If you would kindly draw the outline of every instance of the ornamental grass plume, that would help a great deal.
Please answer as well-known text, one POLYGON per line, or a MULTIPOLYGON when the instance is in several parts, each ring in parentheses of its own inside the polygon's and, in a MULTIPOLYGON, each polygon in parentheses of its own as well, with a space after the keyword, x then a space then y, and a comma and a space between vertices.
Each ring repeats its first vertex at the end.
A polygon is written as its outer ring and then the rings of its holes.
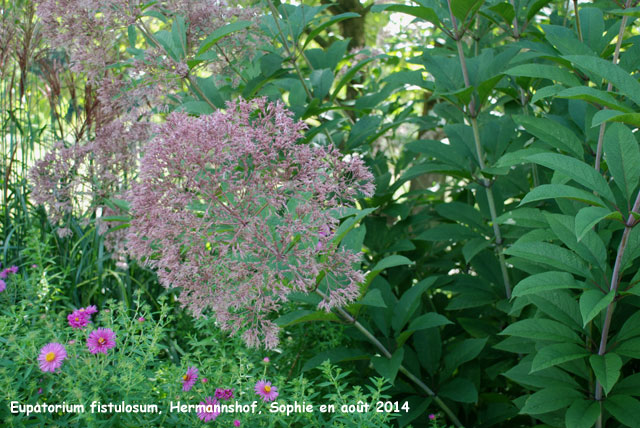
POLYGON ((171 114, 145 149, 138 182, 134 183, 130 196, 132 219, 127 237, 128 252, 156 270, 160 283, 167 288, 178 287, 182 289, 179 300, 198 317, 207 309, 212 309, 222 328, 234 332, 242 331, 246 345, 273 348, 278 344, 278 327, 271 319, 292 292, 313 292, 319 272, 326 272, 327 297, 318 306, 326 310, 356 300, 363 274, 352 266, 359 261, 359 254, 331 245, 317 249, 318 236, 325 232, 332 236, 338 224, 336 211, 352 204, 356 196, 373 194, 372 175, 356 155, 347 161, 335 147, 296 143, 305 125, 292 119, 292 114, 280 104, 272 104, 263 99, 228 103, 227 110, 196 118, 177 113, 171 114))
POLYGON ((59 343, 50 343, 41 348, 39 358, 38 356, 39 365, 40 369, 44 372, 54 372, 61 367, 63 360, 66 359, 67 355, 65 347, 59 343))

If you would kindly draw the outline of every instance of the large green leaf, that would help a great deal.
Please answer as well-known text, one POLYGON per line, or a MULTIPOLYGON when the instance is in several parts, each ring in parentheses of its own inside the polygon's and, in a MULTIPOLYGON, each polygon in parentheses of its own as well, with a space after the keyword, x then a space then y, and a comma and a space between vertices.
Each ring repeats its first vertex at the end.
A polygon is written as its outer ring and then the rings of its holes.
POLYGON ((568 71, 555 65, 535 64, 522 64, 505 71, 505 74, 509 75, 530 77, 548 79, 571 86, 576 86, 580 85, 580 80, 568 71))
POLYGON ((588 356, 589 354, 585 348, 572 343, 560 343, 546 346, 538 350, 532 362, 531 368, 531 372, 535 372, 541 370, 560 364, 588 356))
POLYGON ((629 199, 637 186, 640 178, 640 149, 637 141, 634 135, 629 128, 622 124, 614 123, 608 127, 604 137, 604 152, 608 167, 618 188, 622 191, 625 197, 629 199))
POLYGON ((601 196, 611 201, 615 201, 615 198, 605 179, 591 166, 572 157, 553 153, 545 153, 528 156, 530 161, 547 167, 563 174, 590 190, 596 191, 601 196))
POLYGON ((552 388, 545 388, 533 394, 528 398, 520 412, 520 413, 534 415, 546 413, 562 409, 571 405, 573 401, 581 396, 580 392, 574 389, 561 387, 554 387, 552 388))
POLYGON ((399 347, 394 353, 391 358, 381 357, 376 356, 372 358, 372 362, 374 367, 378 373, 384 377, 392 384, 394 383, 397 373, 404 357, 404 349, 399 347))
POLYGON ((634 111, 618 101, 609 93, 592 87, 584 86, 578 86, 559 91, 555 96, 559 98, 578 99, 598 104, 609 108, 627 113, 631 113, 634 111))
POLYGON ((478 399, 478 392, 474 384, 466 378, 456 377, 456 378, 438 388, 438 395, 452 400, 453 401, 465 403, 475 403, 478 399))
POLYGON ((604 405, 607 411, 618 421, 629 427, 636 428, 640 427, 640 418, 637 417, 640 415, 640 401, 628 395, 613 395, 604 400, 604 405))
POLYGON ((551 119, 520 115, 514 115, 512 118, 517 124, 523 127, 530 133, 539 139, 551 145, 552 147, 560 149, 575 155, 578 159, 582 159, 584 151, 582 146, 582 142, 575 134, 572 130, 551 119))
POLYGON ((600 407, 597 402, 590 400, 578 399, 570 406, 565 415, 565 422, 566 428, 592 428, 600 414, 600 407))
POLYGON ((521 337, 536 340, 546 341, 582 343, 580 338, 572 329, 556 321, 542 318, 531 318, 518 321, 507 326, 500 334, 521 337))
POLYGON ((227 24, 214 30, 200 45, 198 50, 197 55, 201 55, 207 51, 223 38, 237 31, 247 28, 253 24, 249 21, 240 20, 235 22, 227 24))
POLYGON ((580 298, 580 311, 582 316, 584 327, 595 317, 606 308, 613 300, 615 296, 615 292, 611 292, 604 294, 599 290, 586 290, 580 298))
POLYGON ((527 260, 536 262, 543 263, 556 269, 570 272, 583 277, 591 277, 589 267, 584 260, 571 251, 556 245, 544 242, 517 242, 512 246, 505 250, 505 254, 523 258, 527 260))
POLYGON ((608 395, 620 376, 620 371, 622 367, 622 360, 617 354, 610 352, 603 355, 591 355, 589 359, 591 365, 598 380, 602 386, 605 393, 608 395))
POLYGON ((606 208, 600 207, 585 207, 578 212, 575 219, 575 234, 578 241, 580 241, 596 224, 605 219, 613 219, 622 220, 621 214, 617 211, 612 211, 606 208))
POLYGON ((619 89, 619 91, 640 106, 640 83, 627 72, 619 66, 607 60, 598 57, 583 55, 567 55, 563 57, 575 64, 580 68, 593 73, 610 82, 619 89))
POLYGON ((560 184, 545 184, 534 188, 521 201, 520 205, 531 202, 547 199, 566 198, 586 203, 591 205, 603 207, 605 205, 603 201, 592 193, 571 186, 560 184))
POLYGON ((574 279, 572 275, 566 272, 556 271, 550 271, 532 275, 519 282, 514 288, 512 295, 514 297, 518 297, 531 294, 537 294, 552 290, 565 289, 580 288, 580 286, 574 279))

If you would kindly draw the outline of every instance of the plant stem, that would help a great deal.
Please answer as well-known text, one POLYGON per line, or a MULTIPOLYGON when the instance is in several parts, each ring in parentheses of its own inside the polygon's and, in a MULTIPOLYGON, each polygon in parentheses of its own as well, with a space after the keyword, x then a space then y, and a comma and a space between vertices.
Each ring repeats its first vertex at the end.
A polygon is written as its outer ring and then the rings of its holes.
MULTIPOLYGON (((491 182, 487 179, 483 179, 483 184, 486 190, 487 199, 490 212, 491 220, 496 242, 499 260, 507 299, 511 298, 511 287, 505 258, 503 252, 503 242, 500 229, 497 220, 497 214, 494 196, 491 187, 491 182)), ((481 171, 485 169, 484 154, 482 147, 477 120, 477 111, 473 95, 468 106, 468 115, 472 126, 477 157, 481 171)), ((463 48, 461 40, 461 36, 458 31, 456 20, 451 7, 451 0, 447 0, 447 2, 453 27, 453 33, 456 44, 463 77, 466 89, 471 86, 463 48)))
MULTIPOLYGON (((625 223, 625 227, 618 249, 614 266, 610 287, 610 292, 616 293, 619 285, 622 259, 624 255, 630 233, 635 223, 635 219, 632 212, 637 212, 640 208, 640 191, 639 191, 632 209, 625 223)), ((598 353, 601 356, 605 354, 608 340, 608 336, 611 324, 611 320, 615 305, 615 296, 614 300, 608 305, 602 330, 600 343, 598 353)), ((596 380, 595 394, 594 396, 596 401, 602 400, 602 385, 596 380)), ((602 428, 602 411, 595 426, 598 428, 602 428)))
MULTIPOLYGON (((456 416, 446 404, 435 394, 436 393, 405 367, 401 364, 398 370, 404 374, 430 396, 431 396, 438 405, 449 417, 452 422, 456 427, 463 428, 462 424, 456 416)), ((349 323, 354 325, 370 342, 376 346, 385 357, 390 359, 392 355, 388 349, 370 332, 367 329, 345 310, 341 307, 333 309, 349 323)), ((328 297, 321 291, 316 288, 316 293, 325 299, 328 297)))
MULTIPOLYGON (((596 171, 600 171, 600 167, 603 149, 603 140, 605 132, 606 122, 603 122, 600 126, 596 152, 595 169, 596 171)), ((620 27, 617 39, 613 58, 612 62, 614 65, 618 63, 619 55, 625 27, 626 27, 628 16, 624 15, 622 18, 620 27)), ((607 86, 607 92, 611 91, 613 86, 610 81, 607 86)), ((627 0, 625 5, 625 9, 630 7, 631 3, 631 0, 627 0)), ((602 109, 608 109, 605 105, 602 109)))
POLYGON ((575 18, 576 20, 576 27, 578 35, 580 41, 583 42, 583 38, 579 13, 578 8, 578 4, 577 0, 573 0, 575 18))

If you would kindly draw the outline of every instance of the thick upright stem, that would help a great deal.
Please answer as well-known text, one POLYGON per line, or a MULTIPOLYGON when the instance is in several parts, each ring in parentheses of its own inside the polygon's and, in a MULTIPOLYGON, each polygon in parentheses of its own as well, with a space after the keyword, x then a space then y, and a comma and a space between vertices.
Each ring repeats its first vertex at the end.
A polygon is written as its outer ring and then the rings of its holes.
MULTIPOLYGON (((627 24, 628 16, 624 15, 622 18, 614 52, 612 63, 617 65, 619 57, 622 40, 623 40, 624 30, 627 24)), ((603 148, 603 141, 605 132, 606 122, 603 122, 600 126, 596 154, 595 167, 596 171, 600 171, 601 160, 602 156, 603 148)), ((612 84, 610 81, 607 86, 607 92, 612 91, 612 84)), ((631 0, 627 0, 625 5, 625 9, 630 7, 631 3, 631 0)), ((607 109, 606 105, 603 109, 607 109)))
MULTIPOLYGON (((409 379, 417 385, 430 396, 431 396, 436 403, 447 415, 456 427, 463 428, 462 424, 456 416, 446 404, 435 394, 436 393, 404 366, 400 364, 399 371, 406 375, 409 379)), ((375 345, 386 358, 391 358, 392 356, 391 352, 369 331, 343 308, 338 307, 334 309, 338 314, 362 333, 371 343, 375 345)), ((316 289, 316 293, 326 299, 327 297, 324 293, 316 289)))
MULTIPOLYGON (((635 219, 632 213, 630 213, 625 226, 616 257, 610 285, 610 292, 616 293, 619 285, 622 260, 626 249, 629 235, 635 223, 635 219)), ((605 318, 602 330, 600 343, 598 351, 598 355, 604 355, 606 351, 610 327, 613 313, 615 306, 615 298, 607 307, 605 318)), ((595 394, 595 400, 599 402, 602 398, 602 386, 599 381, 596 381, 595 394)), ((631 211, 636 213, 640 208, 640 190, 631 211)), ((602 428, 602 415, 601 413, 596 424, 597 428, 602 428)))
MULTIPOLYGON (((496 241, 498 254, 505 290, 506 298, 511 298, 511 287, 507 268, 502 246, 503 244, 501 233, 497 220, 497 214, 494 197, 491 187, 491 183, 488 179, 483 179, 483 184, 486 190, 492 225, 496 241)), ((460 34, 458 30, 458 25, 451 6, 451 0, 447 0, 451 20, 453 27, 453 36, 457 46, 458 56, 466 89, 470 87, 470 81, 460 34)), ((477 112, 474 98, 472 97, 468 107, 468 113, 473 131, 476 152, 480 168, 485 170, 484 154, 481 142, 477 120, 477 112)))
POLYGON ((575 18, 576 20, 576 28, 578 35, 579 39, 582 43, 583 37, 581 28, 581 24, 580 19, 578 7, 578 2, 577 0, 573 0, 575 18))

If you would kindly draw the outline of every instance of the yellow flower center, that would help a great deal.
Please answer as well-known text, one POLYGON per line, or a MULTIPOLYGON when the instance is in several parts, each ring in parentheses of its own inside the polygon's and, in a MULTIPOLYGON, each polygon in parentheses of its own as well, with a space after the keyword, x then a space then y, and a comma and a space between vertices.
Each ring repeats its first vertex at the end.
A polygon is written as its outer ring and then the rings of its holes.
POLYGON ((98 339, 98 343, 101 345, 105 343, 105 339, 101 337, 98 339))
POLYGON ((79 320, 78 316, 77 318, 76 316, 75 321, 78 322, 79 320))
POLYGON ((186 373, 183 377, 183 380, 187 381, 189 378, 189 377, 186 373))
POLYGON ((48 362, 52 362, 55 358, 55 354, 54 352, 50 352, 46 354, 45 359, 48 362))
POLYGON ((265 385, 267 386, 264 386, 264 390, 267 394, 268 393, 271 391, 271 387, 269 385, 265 385))

